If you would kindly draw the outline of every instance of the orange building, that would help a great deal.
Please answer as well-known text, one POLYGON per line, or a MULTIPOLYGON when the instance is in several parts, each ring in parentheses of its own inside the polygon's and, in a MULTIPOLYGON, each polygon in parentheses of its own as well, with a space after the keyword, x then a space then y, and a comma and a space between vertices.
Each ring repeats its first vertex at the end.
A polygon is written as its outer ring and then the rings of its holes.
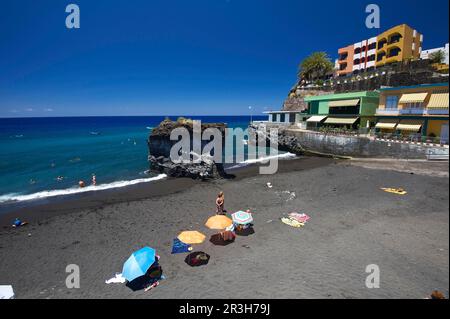
POLYGON ((338 61, 338 67, 337 74, 340 75, 344 75, 350 73, 352 73, 353 69, 353 59, 354 53, 353 55, 354 50, 353 45, 343 48, 339 49, 338 52, 339 56, 338 61))
POLYGON ((337 75, 342 76, 354 73, 359 73, 363 71, 373 69, 390 63, 403 61, 409 59, 419 59, 422 48, 423 36, 412 28, 405 24, 394 27, 386 31, 375 37, 358 42, 338 50, 339 57, 337 62, 338 66, 337 75))

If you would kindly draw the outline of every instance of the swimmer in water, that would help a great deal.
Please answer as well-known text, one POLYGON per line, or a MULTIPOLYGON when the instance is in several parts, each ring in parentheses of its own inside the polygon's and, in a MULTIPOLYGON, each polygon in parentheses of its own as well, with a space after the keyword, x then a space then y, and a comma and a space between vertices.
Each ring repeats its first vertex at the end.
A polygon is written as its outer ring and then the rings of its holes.
POLYGON ((32 185, 36 183, 37 182, 33 179, 30 179, 29 183, 32 185))
POLYGON ((61 181, 65 178, 63 176, 59 176, 55 179, 58 181, 61 181))
POLYGON ((92 185, 95 186, 96 186, 96 176, 94 173, 92 176, 92 185))

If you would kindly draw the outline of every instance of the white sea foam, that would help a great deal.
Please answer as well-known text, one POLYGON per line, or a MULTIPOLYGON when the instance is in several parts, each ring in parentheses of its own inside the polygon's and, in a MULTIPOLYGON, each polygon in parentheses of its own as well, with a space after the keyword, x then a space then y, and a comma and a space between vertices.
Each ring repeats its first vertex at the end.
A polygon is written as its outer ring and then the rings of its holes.
POLYGON ((252 164, 259 163, 268 162, 266 161, 277 159, 281 160, 284 159, 292 159, 297 157, 297 155, 292 153, 286 152, 288 153, 284 153, 276 155, 272 155, 264 157, 253 159, 248 159, 233 166, 228 168, 229 169, 233 169, 238 168, 252 164))
POLYGON ((66 189, 57 190, 43 191, 31 194, 21 194, 13 193, 0 196, 0 203, 16 201, 24 201, 40 199, 58 196, 76 194, 95 191, 111 189, 124 187, 137 184, 142 183, 150 182, 163 179, 168 176, 165 174, 161 174, 156 177, 136 179, 128 181, 118 181, 107 184, 100 184, 96 186, 88 186, 83 188, 77 187, 70 188, 66 189))

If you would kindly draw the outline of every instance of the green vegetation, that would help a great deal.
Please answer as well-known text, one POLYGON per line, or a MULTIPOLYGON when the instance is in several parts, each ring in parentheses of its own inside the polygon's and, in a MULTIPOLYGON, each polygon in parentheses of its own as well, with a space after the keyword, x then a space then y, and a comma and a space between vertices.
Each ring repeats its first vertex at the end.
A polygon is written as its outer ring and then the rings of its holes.
POLYGON ((314 52, 309 56, 304 59, 299 65, 298 75, 299 79, 303 79, 309 81, 316 81, 321 79, 334 70, 334 65, 326 52, 314 52))
POLYGON ((446 54, 444 51, 440 50, 435 52, 434 52, 429 55, 429 58, 432 63, 441 63, 445 60, 446 54))

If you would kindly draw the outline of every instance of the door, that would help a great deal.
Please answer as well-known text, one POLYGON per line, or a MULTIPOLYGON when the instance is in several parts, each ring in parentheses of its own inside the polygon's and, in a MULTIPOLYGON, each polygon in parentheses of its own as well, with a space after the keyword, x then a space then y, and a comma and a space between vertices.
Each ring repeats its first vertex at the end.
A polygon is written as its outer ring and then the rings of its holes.
POLYGON ((441 143, 448 143, 449 141, 449 124, 447 123, 448 124, 443 124, 441 128, 441 133, 440 140, 441 138, 441 143))

